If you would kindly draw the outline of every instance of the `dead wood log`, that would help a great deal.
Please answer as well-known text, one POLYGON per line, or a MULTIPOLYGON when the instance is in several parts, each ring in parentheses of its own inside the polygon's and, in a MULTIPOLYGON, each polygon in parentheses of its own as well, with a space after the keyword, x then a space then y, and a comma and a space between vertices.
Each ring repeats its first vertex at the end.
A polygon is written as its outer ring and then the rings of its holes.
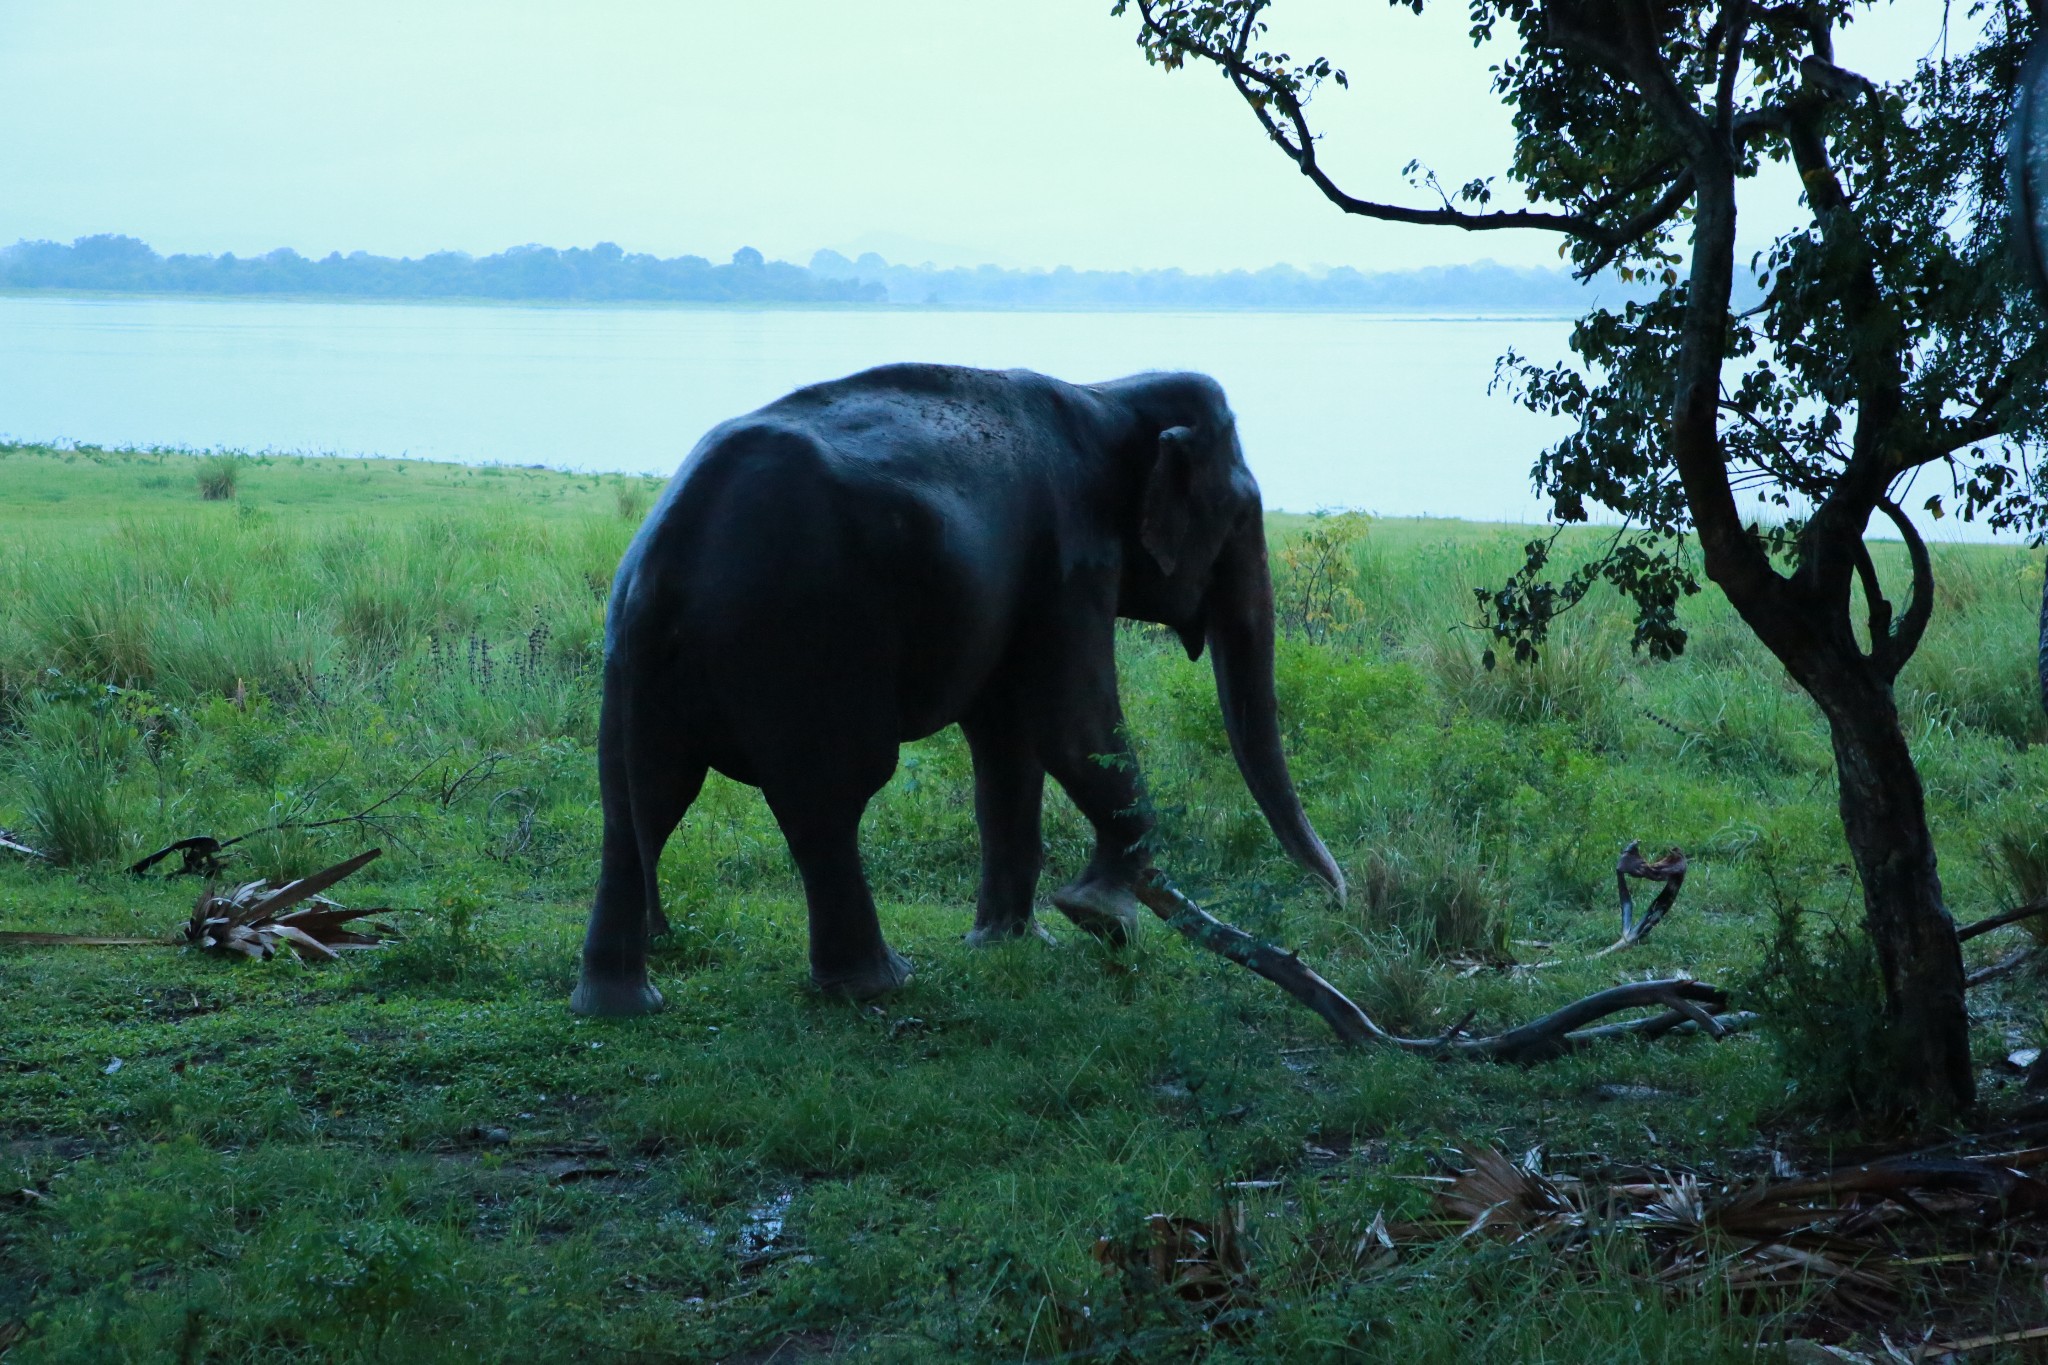
MULTIPOLYGON (((1876 1194, 1890 1196, 1903 1192, 1956 1191, 1995 1200, 2007 1214, 2037 1215, 2048 1211, 2048 1185, 1995 1158, 1955 1159, 1908 1154, 1835 1169, 1817 1178, 1774 1184, 1735 1198, 1721 1210, 1721 1220, 1733 1227, 1763 1210, 1848 1195, 1876 1194)), ((1810 1222, 1811 1211, 1794 1210, 1810 1222)))
POLYGON ((1647 938, 1652 929, 1670 912, 1682 887, 1688 868, 1688 861, 1681 850, 1674 847, 1654 863, 1645 860, 1639 850, 1639 841, 1630 841, 1615 865, 1621 917, 1621 936, 1615 943, 1592 956, 1599 957, 1631 947, 1647 938), (1634 919, 1634 905, 1629 884, 1631 878, 1661 882, 1663 887, 1639 922, 1634 919))
POLYGON ((1966 975, 1965 990, 1972 989, 2012 974, 2029 964, 2041 951, 2034 947, 2024 947, 2013 951, 1994 963, 1972 970, 1966 975))
POLYGON ((1380 1044, 1419 1054, 1527 1064, 1556 1057, 1602 1039, 1639 1035, 1653 1037, 1682 1029, 1701 1029, 1718 1038, 1732 1029, 1725 992, 1705 983, 1682 978, 1629 983, 1598 992, 1506 1032, 1482 1038, 1464 1037, 1455 1029, 1432 1038, 1401 1038, 1378 1025, 1356 1004, 1293 954, 1270 946, 1210 914, 1174 888, 1156 868, 1141 875, 1135 892, 1142 903, 1183 937, 1266 978, 1323 1018, 1340 1040, 1351 1045, 1380 1044), (1627 1009, 1662 1006, 1660 1015, 1622 1024, 1587 1027, 1627 1009))

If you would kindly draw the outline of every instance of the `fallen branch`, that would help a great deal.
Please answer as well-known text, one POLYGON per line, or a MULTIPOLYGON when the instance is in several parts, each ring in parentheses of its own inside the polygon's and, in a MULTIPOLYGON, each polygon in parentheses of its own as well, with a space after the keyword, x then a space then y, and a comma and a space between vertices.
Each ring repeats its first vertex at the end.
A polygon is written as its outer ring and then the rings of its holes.
POLYGON ((15 839, 9 831, 0 828, 0 850, 39 861, 49 861, 49 855, 15 839))
POLYGON ((1657 1036, 1684 1028, 1701 1029, 1717 1037, 1732 1029, 1725 991, 1684 978, 1630 983, 1606 989, 1505 1033, 1480 1038, 1462 1037, 1455 1029, 1433 1038, 1410 1039, 1391 1034, 1294 954, 1273 947, 1214 917, 1174 888, 1156 868, 1140 876, 1135 890, 1139 900, 1183 937, 1270 980, 1323 1018, 1340 1040, 1352 1045, 1382 1044, 1419 1054, 1527 1064, 1556 1057, 1598 1040, 1631 1035, 1657 1036), (1647 1019, 1593 1028, 1587 1026, 1624 1010, 1661 1005, 1665 1012, 1647 1019))
POLYGON ((159 937, 110 936, 24 931, 0 931, 0 946, 175 946, 176 940, 159 937))
POLYGON ((2025 947, 2015 950, 1996 962, 1973 970, 1966 975, 1965 990, 1971 989, 2012 974, 2030 963, 2038 954, 2040 949, 2032 947, 2025 947))
POLYGON ((2048 897, 2043 897, 2012 909, 1963 926, 1956 930, 1957 942, 1965 942, 1984 933, 2043 914, 2048 912, 2048 897))
POLYGON ((1689 864, 1682 851, 1674 847, 1653 864, 1640 855, 1639 841, 1631 841, 1617 860, 1616 877, 1620 906, 1622 934, 1615 943, 1592 956, 1599 957, 1634 946, 1646 939, 1653 928, 1670 912, 1682 887, 1689 864), (1634 920, 1634 906, 1629 885, 1629 878, 1657 881, 1664 885, 1639 922, 1634 920))

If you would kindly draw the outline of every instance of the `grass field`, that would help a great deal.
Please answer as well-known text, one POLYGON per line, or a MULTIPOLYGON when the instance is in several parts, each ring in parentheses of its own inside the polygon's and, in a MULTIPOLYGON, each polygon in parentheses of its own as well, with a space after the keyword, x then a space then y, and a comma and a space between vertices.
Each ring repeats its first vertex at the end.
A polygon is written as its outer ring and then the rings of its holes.
MULTIPOLYGON (((910 747, 863 833, 887 932, 918 970, 902 994, 863 1008, 809 994, 796 877, 757 793, 714 777, 662 864, 674 934, 655 959, 668 1010, 639 1022, 585 1022, 565 1008, 596 862, 595 667, 608 576, 656 486, 639 478, 377 461, 268 459, 0 448, 0 823, 57 863, 0 858, 0 930, 168 934, 190 909, 195 882, 127 877, 127 861, 176 837, 289 825, 240 845, 232 877, 294 877, 376 844, 386 855, 335 893, 349 904, 401 906, 405 941, 330 965, 231 963, 163 947, 0 950, 0 1353, 12 1361, 1057 1359, 1748 1360, 1799 1329, 1808 1300, 1660 1286, 1627 1235, 1594 1236, 1572 1254, 1482 1237, 1375 1261, 1356 1252, 1375 1215, 1415 1217, 1457 1148, 1542 1149, 1552 1168, 1768 1170, 1773 1150, 1814 1163, 1869 1136, 1818 1098, 1826 1078, 1772 1032, 1620 1045, 1523 1070, 1337 1050, 1317 1020, 1250 975, 1158 932, 1116 955, 1048 919, 1060 942, 968 950, 976 848, 967 753, 954 731, 910 747), (1240 1331, 1207 1327, 1095 1253, 1141 1242, 1151 1213, 1215 1220, 1226 1197, 1246 1221, 1240 1331), (397 793, 371 820, 304 829, 397 793)), ((1340 913, 1283 859, 1230 765, 1206 667, 1143 627, 1123 638, 1124 702, 1164 825, 1160 863, 1217 914, 1292 946, 1386 1022, 1417 1033, 1504 1025, 1621 979, 1686 972, 1733 985, 1755 979, 1781 903, 1853 923, 1858 913, 1820 719, 1711 592, 1686 604, 1692 649, 1672 665, 1634 659, 1615 603, 1588 605, 1534 668, 1483 670, 1469 593, 1517 563, 1526 528, 1378 520, 1341 546, 1334 580, 1282 566, 1283 604, 1310 628, 1283 643, 1279 684, 1295 780, 1356 892, 1340 913), (1676 913, 1646 944, 1614 957, 1613 860, 1629 839, 1695 859, 1676 913)), ((1901 690, 1958 919, 1979 918, 2030 889, 2048 762, 2031 674, 2038 553, 1943 547, 1936 621, 1901 690)), ((2043 1321, 2040 1277, 1967 1265, 1897 1304, 1899 1322, 2001 1328, 2043 1321)), ((1973 994, 1982 1061, 2043 1040, 2041 985, 2023 976, 1973 994)), ((1048 878, 1070 876, 1085 855, 1084 826, 1057 793, 1048 798, 1048 878)), ((1968 944, 1973 963, 2011 947, 2017 928, 1968 944)), ((1276 517, 1282 547, 1329 527, 1276 517)), ((2018 1098, 1986 1070, 1991 1114, 2018 1098)))

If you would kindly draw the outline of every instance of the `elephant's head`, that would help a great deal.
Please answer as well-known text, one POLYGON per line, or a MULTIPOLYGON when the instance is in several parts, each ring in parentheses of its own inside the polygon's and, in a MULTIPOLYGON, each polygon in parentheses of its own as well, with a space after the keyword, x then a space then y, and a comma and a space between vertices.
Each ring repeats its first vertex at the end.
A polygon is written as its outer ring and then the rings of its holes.
POLYGON ((1121 614, 1167 625, 1177 632, 1193 660, 1209 649, 1228 738, 1243 777, 1283 848, 1297 863, 1326 882, 1342 901, 1345 878, 1305 816, 1282 752, 1274 680, 1274 607, 1259 488, 1244 460, 1232 414, 1214 382, 1202 376, 1160 376, 1151 402, 1143 403, 1136 455, 1141 485, 1136 501, 1134 545, 1127 547, 1121 614))

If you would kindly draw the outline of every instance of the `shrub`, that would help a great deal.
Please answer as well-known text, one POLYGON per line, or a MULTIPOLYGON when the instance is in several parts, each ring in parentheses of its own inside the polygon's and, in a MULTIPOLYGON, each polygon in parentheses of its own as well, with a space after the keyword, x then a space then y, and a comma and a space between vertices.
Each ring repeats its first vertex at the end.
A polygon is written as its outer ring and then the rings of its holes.
POLYGON ((614 490, 617 515, 625 522, 637 524, 645 515, 651 501, 651 493, 646 482, 639 479, 628 479, 619 483, 614 490))
POLYGON ((1419 952, 1439 957, 1467 955, 1498 959, 1505 956, 1509 927, 1504 894, 1475 837, 1467 833, 1432 828, 1371 852, 1359 882, 1368 932, 1396 931, 1419 952))
POLYGON ((1367 532, 1368 518, 1362 513, 1317 511, 1306 527, 1279 546, 1274 563, 1275 619, 1281 633, 1322 642, 1357 622, 1363 606, 1356 590, 1358 574, 1356 551, 1367 532))
POLYGON ((1756 1002, 1763 1028, 1784 1070, 1792 1109, 1829 1118, 1855 1117, 1882 1122, 1903 1113, 1903 1064, 1885 1018, 1882 983, 1875 950, 1867 936, 1829 916, 1816 934, 1808 932, 1808 913, 1799 902, 1783 900, 1773 885, 1774 934, 1759 965, 1739 985, 1740 994, 1756 1002))
MULTIPOLYGON (((2015 904, 2031 903, 2048 896, 2048 830, 2043 829, 2038 811, 2029 809, 2009 817, 1995 826, 1987 843, 1987 852, 1995 880, 2015 904)), ((2021 923, 2037 941, 2048 942, 2048 916, 2036 916, 2021 923)))
POLYGON ((245 457, 224 454, 207 458, 199 463, 195 477, 201 499, 208 501, 226 501, 236 497, 239 476, 245 457))
POLYGON ((1472 630, 1447 631, 1424 649, 1424 660, 1445 696, 1471 713, 1514 722, 1559 721, 1573 723, 1591 742, 1610 743, 1618 737, 1619 710, 1615 702, 1628 677, 1627 659, 1613 621, 1587 619, 1556 627, 1535 660, 1490 660, 1481 636, 1472 630))

